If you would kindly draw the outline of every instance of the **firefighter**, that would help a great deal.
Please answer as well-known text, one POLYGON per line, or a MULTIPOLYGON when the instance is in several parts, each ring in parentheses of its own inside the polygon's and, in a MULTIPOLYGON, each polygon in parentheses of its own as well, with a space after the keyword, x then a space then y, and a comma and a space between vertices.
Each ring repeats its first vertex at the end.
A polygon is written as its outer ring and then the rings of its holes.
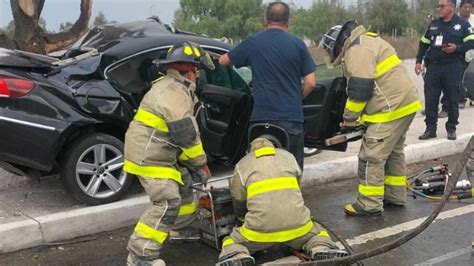
POLYGON ((359 154, 358 176, 359 180, 358 190, 359 194, 356 202, 345 206, 346 215, 354 216, 380 215, 384 209, 384 204, 402 206, 406 204, 407 199, 406 188, 406 175, 404 149, 406 133, 414 118, 416 112, 422 108, 417 95, 416 89, 406 69, 398 57, 394 48, 376 34, 369 32, 355 21, 348 21, 342 26, 336 26, 330 29, 324 36, 321 45, 330 55, 330 60, 333 65, 343 64, 344 74, 347 79, 347 100, 343 117, 344 121, 341 126, 347 129, 363 124, 367 125, 359 154))
POLYGON ((159 63, 168 72, 153 85, 144 97, 136 114, 128 129, 125 139, 125 156, 124 171, 136 175, 150 198, 151 204, 142 214, 130 238, 128 245, 129 255, 127 259, 127 265, 165 265, 164 261, 160 259, 160 250, 169 233, 171 228, 180 229, 190 224, 195 218, 196 207, 190 186, 194 180, 205 182, 210 176, 196 121, 193 115, 193 109, 197 100, 194 96, 195 84, 199 65, 205 63, 212 69, 212 62, 207 54, 195 43, 185 42, 174 46, 168 52, 166 60, 159 63))
POLYGON ((302 172, 295 158, 288 151, 289 137, 285 130, 277 126, 266 124, 255 124, 250 128, 249 139, 251 143, 250 152, 236 164, 233 176, 229 182, 234 204, 234 211, 243 223, 241 227, 235 228, 231 234, 224 239, 221 252, 217 265, 221 266, 240 265, 255 265, 255 260, 250 254, 257 251, 265 249, 277 244, 283 244, 297 250, 305 250, 309 257, 315 260, 346 256, 346 252, 337 248, 326 231, 319 225, 311 220, 309 208, 305 207, 298 181, 302 172))

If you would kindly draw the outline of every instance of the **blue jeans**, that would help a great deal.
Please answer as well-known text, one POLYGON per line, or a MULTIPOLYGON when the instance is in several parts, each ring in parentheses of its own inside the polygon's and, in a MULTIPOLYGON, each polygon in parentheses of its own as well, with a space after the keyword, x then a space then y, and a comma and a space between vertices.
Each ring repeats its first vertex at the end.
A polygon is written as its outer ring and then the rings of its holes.
POLYGON ((285 121, 252 121, 251 124, 260 123, 266 123, 274 125, 279 126, 286 130, 289 136, 289 152, 292 153, 301 169, 303 172, 304 162, 304 123, 285 121))

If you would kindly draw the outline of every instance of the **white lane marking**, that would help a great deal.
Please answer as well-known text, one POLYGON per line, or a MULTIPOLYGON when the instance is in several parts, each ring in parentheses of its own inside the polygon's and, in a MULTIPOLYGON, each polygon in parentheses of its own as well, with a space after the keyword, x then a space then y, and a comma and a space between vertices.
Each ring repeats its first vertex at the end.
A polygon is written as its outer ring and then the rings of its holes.
POLYGON ((446 254, 441 256, 437 257, 431 259, 418 264, 415 264, 415 266, 422 266, 433 265, 450 259, 455 258, 462 255, 469 253, 472 251, 472 247, 466 247, 446 254))
MULTIPOLYGON (((371 240, 379 239, 388 237, 402 233, 411 230, 415 228, 424 221, 428 217, 425 217, 407 222, 372 232, 358 236, 354 238, 346 240, 350 246, 363 244, 371 240)), ((463 215, 474 212, 474 203, 469 205, 447 211, 440 213, 436 219, 435 222, 439 220, 443 220, 463 215)), ((342 247, 342 245, 339 246, 342 247)))
MULTIPOLYGON (((371 240, 379 239, 388 237, 399 234, 403 232, 408 231, 415 228, 424 221, 428 217, 425 217, 407 222, 375 231, 355 237, 351 239, 346 240, 350 246, 358 245, 363 244, 371 240)), ((474 203, 466 206, 442 212, 438 216, 434 222, 439 220, 443 220, 460 216, 474 212, 474 203)), ((300 260, 294 256, 288 256, 290 257, 283 258, 270 262, 265 263, 264 265, 279 264, 279 262, 283 261, 286 263, 293 262, 297 262, 300 260)), ((339 242, 335 243, 339 248, 343 248, 342 244, 339 242)))

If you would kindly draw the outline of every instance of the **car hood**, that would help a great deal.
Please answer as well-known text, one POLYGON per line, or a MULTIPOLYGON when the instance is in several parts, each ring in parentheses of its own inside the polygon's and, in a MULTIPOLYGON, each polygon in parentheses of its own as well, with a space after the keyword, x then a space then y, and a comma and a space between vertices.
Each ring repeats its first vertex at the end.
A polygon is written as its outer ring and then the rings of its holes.
POLYGON ((0 48, 0 66, 17 67, 40 68, 48 68, 53 67, 53 62, 57 61, 57 59, 51 57, 38 54, 31 53, 23 51, 0 48))

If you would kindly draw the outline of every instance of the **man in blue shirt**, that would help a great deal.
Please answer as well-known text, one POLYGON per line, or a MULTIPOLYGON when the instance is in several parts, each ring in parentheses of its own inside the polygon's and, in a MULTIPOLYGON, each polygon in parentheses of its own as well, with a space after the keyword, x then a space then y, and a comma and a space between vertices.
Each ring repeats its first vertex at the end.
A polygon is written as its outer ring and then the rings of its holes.
POLYGON ((282 2, 275 2, 268 5, 264 23, 266 30, 250 37, 237 46, 227 54, 221 56, 220 65, 232 65, 236 67, 251 66, 252 76, 254 104, 251 116, 251 123, 267 123, 279 126, 285 129, 290 137, 290 146, 289 150, 296 158, 299 165, 303 170, 304 152, 304 138, 302 98, 308 95, 316 86, 315 65, 304 42, 291 34, 287 33, 290 13, 288 5, 282 2), (301 87, 301 79, 305 80, 301 87))
POLYGON ((426 124, 426 131, 418 139, 424 140, 436 137, 437 125, 437 115, 439 99, 441 92, 446 96, 448 104, 448 119, 445 126, 447 131, 447 138, 450 140, 456 140, 456 127, 458 123, 459 113, 459 89, 464 68, 464 58, 467 50, 474 48, 474 37, 470 24, 455 14, 456 4, 456 0, 440 0, 438 7, 439 19, 432 21, 420 42, 415 71, 418 76, 422 71, 422 67, 421 63, 424 58, 427 69, 424 92, 425 96, 426 124))

